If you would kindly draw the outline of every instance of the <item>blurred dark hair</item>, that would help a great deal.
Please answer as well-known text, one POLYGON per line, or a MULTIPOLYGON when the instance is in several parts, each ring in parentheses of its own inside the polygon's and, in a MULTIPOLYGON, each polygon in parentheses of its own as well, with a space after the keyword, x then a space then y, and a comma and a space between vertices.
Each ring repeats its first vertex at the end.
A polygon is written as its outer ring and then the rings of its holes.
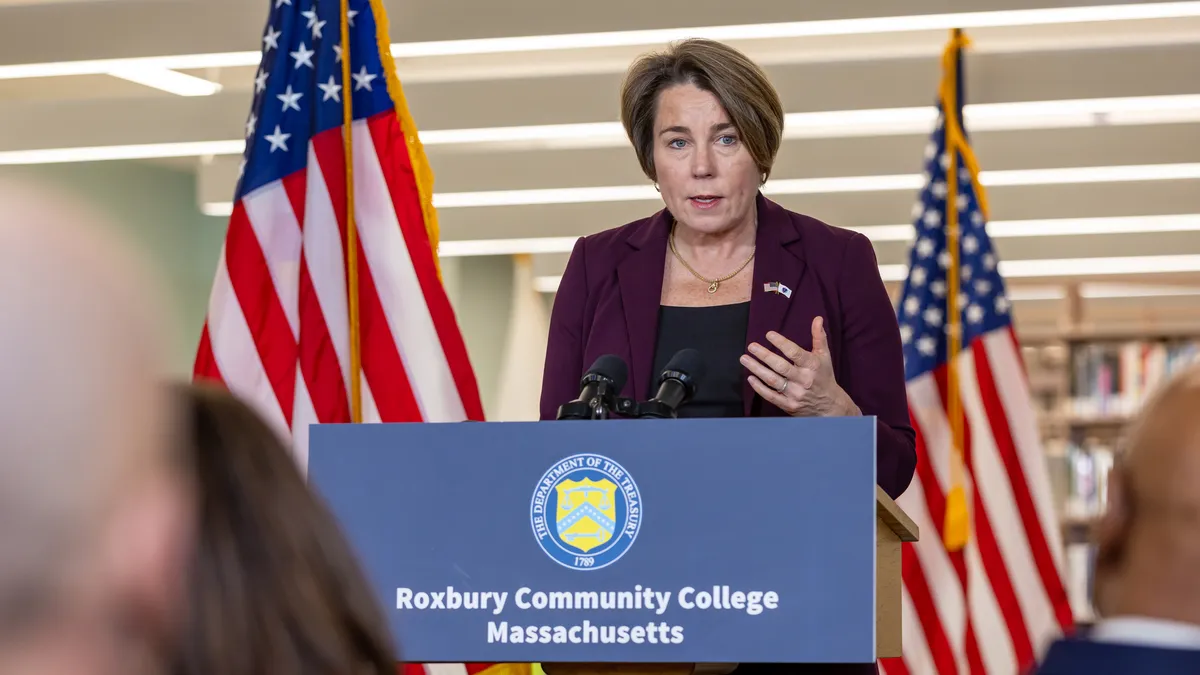
POLYGON ((271 428, 252 409, 222 389, 193 384, 183 388, 191 430, 190 456, 185 458, 195 477, 198 506, 198 546, 190 567, 187 625, 173 675, 262 675, 273 672, 294 675, 396 675, 398 662, 385 618, 345 537, 324 502, 309 488, 290 452, 271 428))

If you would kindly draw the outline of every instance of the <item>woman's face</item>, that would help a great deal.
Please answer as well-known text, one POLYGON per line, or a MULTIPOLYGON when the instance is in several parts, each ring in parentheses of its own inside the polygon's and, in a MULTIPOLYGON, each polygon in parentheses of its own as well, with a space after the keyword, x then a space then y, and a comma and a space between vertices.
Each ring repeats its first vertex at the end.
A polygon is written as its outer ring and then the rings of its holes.
POLYGON ((716 96, 691 84, 671 86, 660 93, 654 129, 654 161, 660 190, 666 206, 681 224, 704 234, 717 234, 728 230, 750 219, 760 181, 758 168, 716 96))

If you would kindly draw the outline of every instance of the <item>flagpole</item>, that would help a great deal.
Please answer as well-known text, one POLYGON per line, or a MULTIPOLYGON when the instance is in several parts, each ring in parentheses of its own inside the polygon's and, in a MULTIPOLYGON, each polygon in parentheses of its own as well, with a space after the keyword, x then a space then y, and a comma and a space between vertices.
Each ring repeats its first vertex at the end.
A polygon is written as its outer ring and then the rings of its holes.
POLYGON ((346 247, 349 323, 350 379, 350 402, 351 422, 362 423, 361 384, 360 379, 361 365, 359 311, 358 249, 355 212, 353 162, 353 114, 351 80, 351 57, 349 33, 349 0, 341 0, 341 13, 340 11, 343 120, 343 135, 346 187, 346 216, 347 228, 346 247))
POLYGON ((947 191, 946 200, 946 218, 947 248, 950 259, 947 271, 947 328, 949 337, 947 368, 947 412, 951 431, 950 484, 944 519, 943 537, 946 548, 951 551, 961 550, 965 546, 969 533, 969 513, 965 488, 966 479, 963 424, 959 383, 958 364, 962 336, 961 313, 958 302, 960 284, 959 211, 957 204, 958 190, 958 157, 963 138, 959 124, 958 89, 958 62, 960 51, 965 42, 961 29, 954 29, 943 57, 943 79, 941 94, 946 152, 949 162, 946 172, 947 191))

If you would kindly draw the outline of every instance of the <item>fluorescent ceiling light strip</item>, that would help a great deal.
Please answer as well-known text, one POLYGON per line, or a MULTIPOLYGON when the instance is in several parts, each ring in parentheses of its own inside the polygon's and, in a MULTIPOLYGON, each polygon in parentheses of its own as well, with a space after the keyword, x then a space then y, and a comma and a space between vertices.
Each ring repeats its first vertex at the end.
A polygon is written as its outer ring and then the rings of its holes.
POLYGON ((207 216, 218 217, 228 217, 232 215, 233 211, 233 206, 232 202, 216 202, 212 203, 206 203, 201 205, 200 209, 203 214, 207 216))
MULTIPOLYGON (((968 128, 974 131, 990 131, 1134 124, 1175 123, 1200 121, 1200 94, 1138 97, 1061 100, 967 105, 964 111, 968 128)), ((939 115, 936 107, 921 107, 789 113, 785 116, 784 137, 790 139, 843 137, 917 133, 928 133, 939 115)), ((623 146, 629 143, 620 122, 500 127, 428 131, 419 133, 425 145, 444 145, 489 143, 546 144, 552 147, 597 146, 623 146)))
MULTIPOLYGON (((995 239, 1048 236, 1075 236, 1200 231, 1200 214, 1146 216, 1044 219, 988 222, 987 227, 989 236, 995 239)), ((570 253, 578 236, 559 237, 507 238, 441 241, 438 255, 446 257, 498 255, 570 253)), ((912 224, 896 224, 845 228, 859 232, 874 242, 911 242, 917 231, 912 224)), ((232 202, 217 202, 201 205, 204 215, 226 217, 232 213, 232 202)))
MULTIPOLYGON (((982 104, 967 107, 968 122, 975 131, 1075 127, 1131 123, 1142 124, 1200 122, 1200 95, 1167 96, 982 104), (1056 108, 1068 111, 1056 117, 1048 112, 1056 108)), ((420 141, 429 146, 485 144, 509 144, 521 148, 537 147, 548 148, 620 147, 629 144, 620 122, 589 123, 420 131, 420 141)), ((892 134, 927 133, 936 120, 937 110, 929 107, 799 113, 788 114, 784 138, 829 138, 892 134)), ((244 140, 15 151, 0 151, 0 164, 35 164, 114 159, 183 157, 206 155, 239 155, 244 150, 244 140)))
POLYGON ((462 40, 393 45, 392 54, 400 58, 634 46, 655 45, 692 37, 704 37, 724 41, 877 34, 993 27, 1023 26, 1175 18, 1200 15, 1200 2, 1169 2, 1160 3, 940 14, 703 27, 462 40))
POLYGON ((1191 179, 1200 178, 1200 163, 1183 163, 1177 164, 1114 166, 1046 169, 993 171, 980 171, 980 182, 988 186, 1010 186, 1048 184, 1070 184, 1191 179))
MULTIPOLYGON (((1179 18, 1200 16, 1200 2, 1162 2, 1156 3, 939 14, 666 29, 399 43, 391 45, 393 55, 399 58, 412 58, 659 45, 687 37, 706 37, 725 41, 879 34, 921 31, 945 31, 954 28, 966 29, 1179 18)), ((213 67, 254 66, 260 64, 261 54, 257 51, 12 65, 0 66, 0 79, 100 74, 128 65, 150 65, 171 69, 195 69, 213 67)))
POLYGON ((153 67, 177 70, 258 66, 263 55, 257 51, 122 58, 26 64, 0 65, 0 79, 19 79, 43 77, 94 75, 103 75, 119 69, 153 67))
POLYGON ((601 139, 610 141, 615 145, 626 141, 624 129, 618 121, 617 122, 518 126, 465 129, 434 130, 418 132, 421 142, 425 145, 443 145, 488 143, 499 142, 566 141, 581 139, 601 139))
POLYGON ((543 293, 556 293, 562 278, 559 274, 558 276, 538 276, 533 279, 533 287, 536 292, 543 293))
MULTIPOLYGON (((661 200, 661 194, 650 185, 589 187, 438 193, 432 197, 435 208, 453 208, 550 205, 661 200)), ((1200 179, 1200 162, 1158 165, 1141 165, 1022 170, 980 171, 979 179, 986 186, 1016 186, 1200 179)), ((918 190, 923 187, 924 177, 918 174, 773 180, 762 187, 765 195, 793 195, 918 190)), ((0 165, 4 158, 0 154, 0 165)))
POLYGON ((441 241, 438 247, 438 257, 456 257, 494 255, 539 254, 567 253, 572 250, 579 237, 562 237, 522 238, 479 240, 463 240, 441 241))
MULTIPOLYGON (((1200 287, 1126 284, 1084 283, 1079 285, 1079 296, 1085 299, 1129 299, 1159 297, 1191 297, 1200 295, 1200 287)), ((1015 301, 1058 301, 1065 300, 1067 296, 1066 289, 1061 286, 1016 286, 1008 290, 1009 299, 1015 301)))
MULTIPOLYGON (((1200 255, 1160 255, 1116 257, 1015 260, 999 261, 999 273, 1005 278, 1058 277, 1100 276, 1164 273, 1185 273, 1200 272, 1200 255)), ((906 278, 908 266, 901 264, 879 265, 884 282, 899 282, 906 278)))
POLYGON ((0 165, 24 165, 100 161, 170 158, 241 154, 245 145, 245 140, 207 141, 94 147, 45 149, 14 151, 0 151, 0 165))
MULTIPOLYGON (((1071 218, 1003 221, 992 221, 987 224, 988 235, 993 238, 1119 234, 1136 234, 1158 232, 1181 232, 1200 231, 1200 214, 1121 217, 1071 218)), ((901 241, 912 241, 916 230, 912 224, 898 224, 849 228, 859 232, 876 242, 901 241)))
MULTIPOLYGON (((999 272, 1006 279, 1041 277, 1065 277, 1123 275, 1160 273, 1187 273, 1200 272, 1200 255, 1164 255, 1160 256, 1145 256, 1023 260, 1003 261, 999 262, 999 272)), ((901 264, 879 265, 880 274, 884 282, 900 282, 906 278, 908 266, 901 264)), ((540 292, 555 292, 562 276, 543 276, 535 278, 534 285, 540 292)))
MULTIPOLYGON (((1043 220, 994 221, 987 224, 988 234, 995 239, 1042 236, 1070 236, 1116 234, 1137 234, 1157 232, 1181 232, 1200 231, 1200 214, 1153 216, 1047 219, 1043 220)), ((567 236, 563 237, 512 238, 442 241, 439 246, 439 257, 530 254, 553 254, 570 253, 579 237, 567 236)), ((875 242, 911 242, 917 230, 911 224, 850 227, 875 242)))
POLYGON ((199 96, 208 96, 218 93, 223 88, 220 84, 201 78, 172 70, 155 67, 138 66, 118 68, 108 72, 112 76, 178 95, 190 97, 199 96))
POLYGON ((662 195, 651 185, 620 186, 490 191, 447 193, 434 193, 433 204, 436 208, 450 208, 496 206, 515 206, 638 201, 659 199, 662 195))
MULTIPOLYGON (((980 171, 979 180, 986 186, 1014 186, 1195 179, 1200 177, 1200 163, 1057 168, 1053 169, 980 171)), ((517 206, 661 200, 661 195, 650 185, 617 186, 443 193, 433 195, 436 208, 453 208, 495 206, 517 206)), ((919 174, 771 180, 762 188, 766 195, 789 195, 918 190, 923 187, 924 177, 919 174)))
POLYGON ((1009 288, 1007 293, 1009 300, 1014 302, 1057 301, 1063 300, 1066 296, 1065 290, 1060 287, 1021 287, 1017 287, 1009 288))

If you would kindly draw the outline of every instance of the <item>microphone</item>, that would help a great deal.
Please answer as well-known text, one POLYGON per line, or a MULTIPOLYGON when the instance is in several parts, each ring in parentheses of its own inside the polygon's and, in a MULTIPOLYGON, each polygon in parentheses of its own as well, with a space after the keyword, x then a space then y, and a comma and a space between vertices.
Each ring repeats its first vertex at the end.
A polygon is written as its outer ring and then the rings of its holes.
POLYGON ((674 354, 660 375, 658 391, 654 398, 639 405, 638 418, 676 418, 678 408, 692 399, 695 395, 698 383, 705 376, 705 365, 700 353, 696 349, 686 348, 674 354))
POLYGON ((557 419, 606 419, 616 402, 616 398, 624 387, 627 379, 628 371, 627 365, 620 357, 610 354, 599 357, 581 379, 580 384, 581 392, 578 398, 561 406, 558 411, 557 419))

